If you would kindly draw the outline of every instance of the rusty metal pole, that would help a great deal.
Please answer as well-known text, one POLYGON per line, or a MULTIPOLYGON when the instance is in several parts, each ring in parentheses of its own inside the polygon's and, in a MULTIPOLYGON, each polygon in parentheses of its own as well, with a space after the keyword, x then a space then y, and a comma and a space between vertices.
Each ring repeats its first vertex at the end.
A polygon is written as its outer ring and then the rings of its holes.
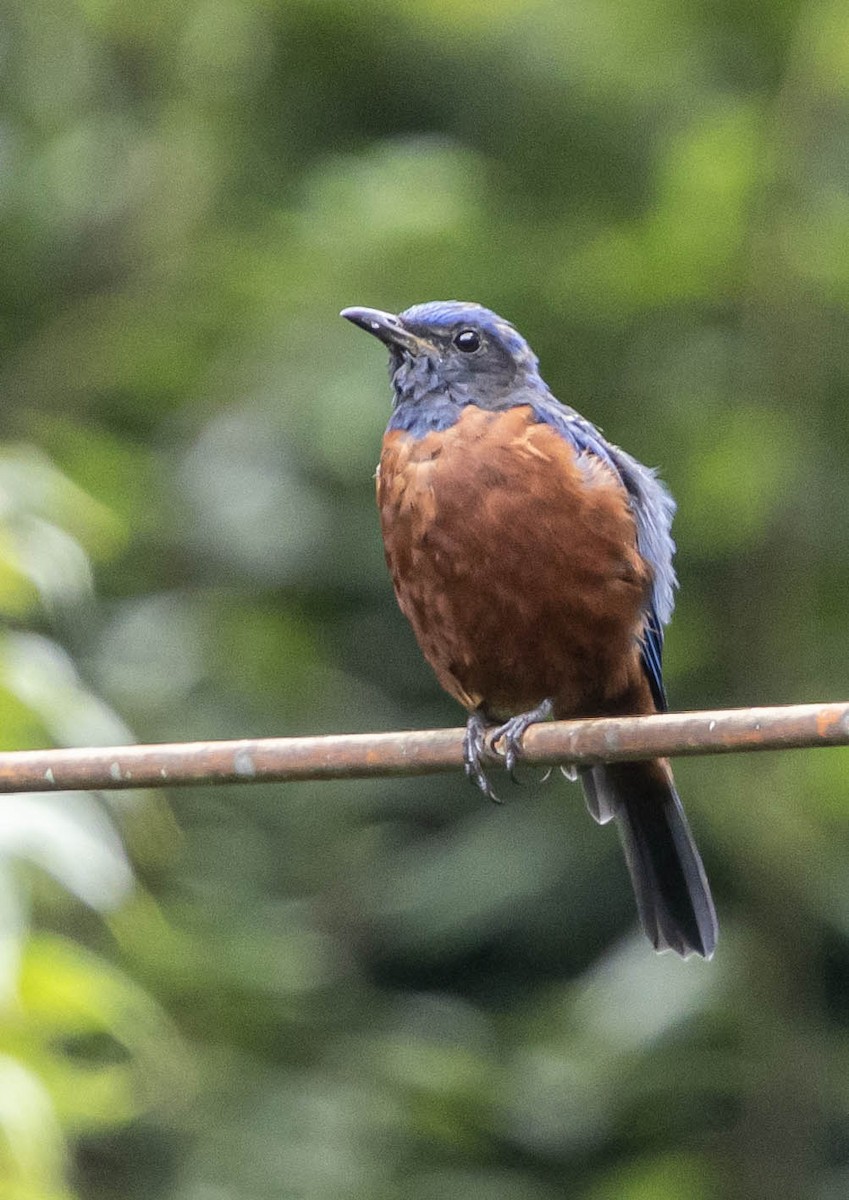
MULTIPOLYGON (((127 789, 131 788, 418 775, 461 770, 462 729, 446 730, 106 747, 38 750, 0 753, 0 792, 127 789)), ((849 703, 827 703, 545 723, 532 727, 524 737, 525 762, 538 765, 563 764, 587 765, 595 762, 739 752, 809 748, 849 744, 849 703)))

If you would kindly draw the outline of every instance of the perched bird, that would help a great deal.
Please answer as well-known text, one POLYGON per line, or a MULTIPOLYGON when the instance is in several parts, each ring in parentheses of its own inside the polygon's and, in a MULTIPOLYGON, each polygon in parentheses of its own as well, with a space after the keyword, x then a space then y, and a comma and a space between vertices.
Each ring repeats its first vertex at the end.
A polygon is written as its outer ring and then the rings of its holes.
MULTIPOLYGON (((386 555, 400 606, 441 685, 469 711, 463 752, 468 776, 489 796, 493 795, 483 767, 488 739, 512 769, 521 753, 521 737, 530 724, 544 719, 656 713, 667 708, 661 673, 662 630, 673 609, 673 500, 653 472, 607 440, 595 426, 553 396, 539 374, 537 358, 514 326, 479 304, 450 301, 419 304, 397 315, 367 308, 347 308, 340 314, 388 346, 394 399, 377 475, 377 495, 386 555)), ((616 819, 644 930, 656 949, 712 957, 717 937, 716 916, 706 876, 666 759, 594 766, 580 773, 587 805, 598 823, 616 819)))

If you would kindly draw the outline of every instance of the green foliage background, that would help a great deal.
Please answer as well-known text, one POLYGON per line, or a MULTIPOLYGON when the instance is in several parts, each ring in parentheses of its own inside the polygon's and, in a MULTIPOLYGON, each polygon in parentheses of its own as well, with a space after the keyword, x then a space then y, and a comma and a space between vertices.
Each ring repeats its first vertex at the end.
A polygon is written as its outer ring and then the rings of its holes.
MULTIPOLYGON (((382 560, 370 480, 390 399, 379 348, 335 316, 346 303, 398 308, 434 297, 477 299, 508 315, 534 344, 553 389, 664 475, 678 499, 680 602, 668 644, 668 686, 676 708, 841 698, 846 691, 849 512, 849 9, 837 0, 631 0, 185 0, 0 0, 0 738, 3 748, 448 725, 461 716, 436 688, 395 605, 382 560)), ((849 1177, 849 758, 836 751, 683 763, 678 777, 717 892, 723 935, 713 964, 655 958, 639 935, 616 837, 589 822, 575 787, 531 778, 497 811, 456 778, 9 799, 0 804, 0 1196, 18 1200, 443 1200, 628 1200, 845 1196, 849 1177)))

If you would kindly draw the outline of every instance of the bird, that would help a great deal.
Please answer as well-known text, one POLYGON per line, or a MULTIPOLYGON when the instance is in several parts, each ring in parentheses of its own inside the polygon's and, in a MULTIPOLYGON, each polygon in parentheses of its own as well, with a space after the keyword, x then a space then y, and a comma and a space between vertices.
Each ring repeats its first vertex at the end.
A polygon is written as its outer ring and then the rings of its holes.
MULTIPOLYGON (((346 307, 340 315, 386 344, 394 399, 376 474, 377 499, 386 558, 398 602, 439 682, 468 712, 462 752, 467 776, 489 797, 496 799, 484 767, 490 750, 499 753, 511 773, 520 759, 522 735, 536 721, 582 717, 653 714, 668 708, 661 671, 664 628, 673 613, 675 580, 671 526, 676 503, 655 472, 606 439, 600 429, 553 395, 539 373, 538 358, 514 325, 480 304, 455 300, 419 303, 397 314, 364 307, 346 307)), ((598 824, 616 821, 643 929, 656 950, 712 958, 719 928, 710 888, 667 759, 585 766, 579 773, 587 807, 598 824)))

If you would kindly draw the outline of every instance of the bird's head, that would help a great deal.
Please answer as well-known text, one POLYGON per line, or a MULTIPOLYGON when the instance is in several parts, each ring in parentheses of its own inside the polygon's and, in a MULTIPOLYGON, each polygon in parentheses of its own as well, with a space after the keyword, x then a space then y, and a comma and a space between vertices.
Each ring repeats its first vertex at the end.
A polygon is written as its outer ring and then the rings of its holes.
POLYGON ((501 397, 529 385, 540 385, 536 356, 515 328, 492 311, 476 303, 453 301, 437 301, 416 305, 397 315, 369 308, 345 308, 341 315, 385 343, 390 350, 390 373, 399 399, 448 391, 474 394, 475 402, 485 407, 488 397, 497 408, 501 397))

